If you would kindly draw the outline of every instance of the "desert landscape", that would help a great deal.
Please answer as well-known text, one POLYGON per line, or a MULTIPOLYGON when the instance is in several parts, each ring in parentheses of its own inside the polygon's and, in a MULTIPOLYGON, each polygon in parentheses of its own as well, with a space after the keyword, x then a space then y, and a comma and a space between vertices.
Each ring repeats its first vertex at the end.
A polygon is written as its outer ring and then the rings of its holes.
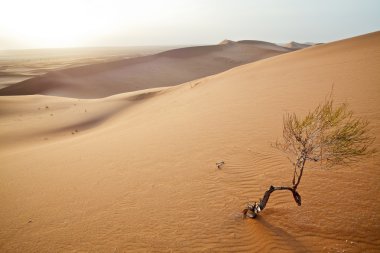
POLYGON ((352 167, 343 167, 332 170, 309 169, 301 186, 305 201, 301 207, 297 207, 288 193, 278 193, 273 196, 264 215, 254 220, 242 218, 241 210, 248 201, 259 197, 273 181, 279 184, 289 181, 291 171, 285 156, 270 147, 270 142, 281 136, 283 114, 290 111, 304 114, 320 102, 334 85, 334 94, 338 102, 348 102, 359 116, 369 118, 373 132, 377 137, 375 144, 379 148, 380 123, 379 98, 380 32, 360 36, 280 55, 237 67, 221 73, 170 87, 146 89, 97 99, 86 99, 38 95, 0 96, 1 124, 1 250, 5 252, 92 251, 110 252, 147 251, 209 251, 344 252, 377 252, 380 248, 379 230, 380 206, 378 200, 380 159, 376 156, 352 167), (221 169, 216 169, 215 162, 222 160, 226 163, 221 169))
POLYGON ((127 48, 74 49, 38 51, 0 51, 0 252, 327 252, 380 252, 380 153, 374 153, 354 163, 330 168, 317 164, 307 164, 298 190, 302 196, 302 206, 297 206, 289 192, 273 192, 264 212, 252 219, 242 213, 249 203, 259 200, 270 185, 289 185, 294 171, 286 155, 273 147, 273 143, 282 137, 284 115, 291 112, 304 117, 331 94, 336 105, 348 104, 356 116, 368 121, 369 134, 375 138, 370 148, 380 149, 380 30, 329 42, 298 42, 280 43, 276 41, 222 39, 216 44, 127 48))

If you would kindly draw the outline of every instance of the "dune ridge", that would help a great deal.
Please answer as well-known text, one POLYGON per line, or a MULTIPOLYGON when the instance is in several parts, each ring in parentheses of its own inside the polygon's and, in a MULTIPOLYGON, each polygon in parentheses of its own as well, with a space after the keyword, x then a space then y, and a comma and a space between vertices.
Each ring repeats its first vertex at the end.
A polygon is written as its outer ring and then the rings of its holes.
POLYGON ((313 45, 314 44, 300 43, 293 41, 291 41, 291 42, 281 45, 284 47, 294 49, 301 49, 309 47, 313 45))
POLYGON ((380 98, 380 32, 369 34, 285 54, 237 67, 222 73, 168 88, 126 93, 99 99, 79 99, 43 96, 0 97, 1 171, 0 250, 4 252, 78 251, 119 252, 131 251, 224 252, 378 252, 380 248, 380 209, 378 188, 380 159, 376 156, 351 167, 342 167, 329 170, 307 167, 299 191, 304 200, 299 208, 288 193, 274 194, 260 217, 255 220, 242 220, 241 211, 247 201, 259 199, 270 184, 285 185, 291 180, 292 169, 285 156, 270 147, 270 143, 282 135, 282 115, 288 111, 303 115, 322 101, 334 85, 334 96, 337 103, 347 102, 357 115, 370 119, 373 134, 377 137, 374 146, 380 148, 380 114, 378 110, 380 98), (100 124, 91 124, 72 134, 75 125, 88 120, 101 119, 100 124), (225 165, 220 169, 216 169, 215 162, 225 160, 225 165), (70 128, 61 129, 62 121, 70 128))
POLYGON ((29 95, 40 94, 78 98, 99 98, 121 93, 145 89, 177 85, 188 81, 215 74, 240 65, 273 56, 293 51, 293 49, 285 48, 268 42, 248 41, 242 41, 222 45, 202 46, 175 49, 153 55, 121 60, 117 61, 70 68, 52 72, 0 89, 0 95, 29 95))

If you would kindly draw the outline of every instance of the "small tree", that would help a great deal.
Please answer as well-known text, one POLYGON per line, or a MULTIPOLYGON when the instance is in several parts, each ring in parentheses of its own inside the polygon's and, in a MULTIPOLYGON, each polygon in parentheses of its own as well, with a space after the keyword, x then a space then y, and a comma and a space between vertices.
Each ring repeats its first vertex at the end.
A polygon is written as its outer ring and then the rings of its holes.
POLYGON ((318 162, 326 166, 330 166, 345 164, 359 161, 363 157, 373 154, 377 150, 369 148, 375 139, 369 133, 368 121, 358 118, 353 118, 353 112, 344 104, 334 107, 332 95, 328 98, 313 111, 308 113, 306 117, 300 118, 295 114, 286 114, 283 120, 283 141, 277 141, 272 145, 277 149, 287 154, 289 159, 293 166, 293 171, 292 186, 272 186, 265 192, 263 198, 259 202, 249 203, 247 207, 243 212, 244 215, 253 218, 265 208, 270 196, 272 192, 279 190, 287 190, 292 193, 295 201, 300 207, 301 203, 301 197, 297 190, 303 175, 304 169, 307 162, 318 162))

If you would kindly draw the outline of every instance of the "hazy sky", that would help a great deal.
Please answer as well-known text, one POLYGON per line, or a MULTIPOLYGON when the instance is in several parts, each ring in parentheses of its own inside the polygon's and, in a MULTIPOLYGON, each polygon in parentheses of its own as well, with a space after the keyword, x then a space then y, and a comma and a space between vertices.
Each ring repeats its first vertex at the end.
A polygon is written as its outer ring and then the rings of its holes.
POLYGON ((102 46, 162 45, 214 44, 226 38, 234 40, 250 39, 263 40, 273 42, 287 42, 293 40, 301 42, 326 42, 380 30, 380 0, 171 0, 138 0, 134 1, 124 0, 0 0, 0 49, 19 48, 102 46))

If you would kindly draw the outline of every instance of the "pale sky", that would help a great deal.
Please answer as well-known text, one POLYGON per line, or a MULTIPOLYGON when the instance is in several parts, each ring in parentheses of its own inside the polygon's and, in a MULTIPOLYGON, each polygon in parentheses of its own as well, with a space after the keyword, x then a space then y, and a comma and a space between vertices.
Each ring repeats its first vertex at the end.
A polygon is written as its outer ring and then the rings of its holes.
POLYGON ((380 30, 380 0, 137 0, 133 1, 127 0, 0 0, 0 49, 34 48, 119 46, 215 44, 225 39, 238 40, 248 39, 269 41, 277 43, 288 42, 293 40, 299 42, 328 42, 380 30))

